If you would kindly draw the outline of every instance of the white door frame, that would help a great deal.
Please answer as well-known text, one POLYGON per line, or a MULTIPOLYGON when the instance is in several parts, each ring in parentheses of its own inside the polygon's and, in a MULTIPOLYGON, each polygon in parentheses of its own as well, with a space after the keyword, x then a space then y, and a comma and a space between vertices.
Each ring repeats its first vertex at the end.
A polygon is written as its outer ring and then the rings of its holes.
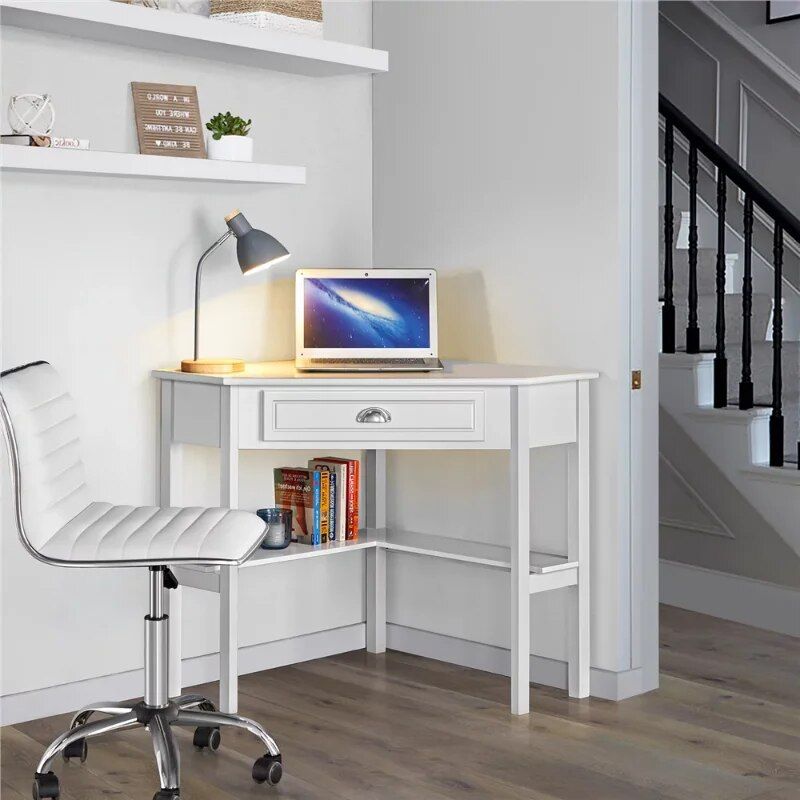
POLYGON ((658 687, 658 293, 657 278, 658 228, 658 134, 658 4, 636 0, 618 0, 619 15, 620 247, 622 274, 628 276, 627 297, 622 298, 622 322, 621 341, 627 344, 622 358, 632 376, 632 370, 641 370, 642 389, 633 391, 630 381, 622 381, 624 423, 621 452, 629 452, 629 459, 620 459, 621 522, 629 539, 630 669, 639 671, 639 690, 646 691, 658 687))

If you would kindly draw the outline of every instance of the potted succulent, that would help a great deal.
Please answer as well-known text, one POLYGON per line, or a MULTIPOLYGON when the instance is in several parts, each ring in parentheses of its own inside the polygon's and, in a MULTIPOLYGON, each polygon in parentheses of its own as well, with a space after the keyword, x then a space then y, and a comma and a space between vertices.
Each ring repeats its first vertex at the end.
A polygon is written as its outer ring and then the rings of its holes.
POLYGON ((248 135, 252 123, 251 119, 245 120, 240 117, 231 115, 230 111, 213 116, 205 125, 211 135, 207 137, 207 146, 208 158, 219 160, 244 161, 253 161, 253 140, 248 135))

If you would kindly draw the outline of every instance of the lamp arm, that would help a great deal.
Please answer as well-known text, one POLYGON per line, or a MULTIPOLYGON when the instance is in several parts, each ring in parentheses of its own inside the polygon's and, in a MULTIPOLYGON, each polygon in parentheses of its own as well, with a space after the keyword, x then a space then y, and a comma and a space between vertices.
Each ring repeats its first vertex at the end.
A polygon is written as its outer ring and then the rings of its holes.
POLYGON ((197 361, 199 356, 199 302, 202 268, 204 261, 229 238, 234 235, 232 231, 228 230, 213 244, 203 253, 198 262, 196 270, 194 307, 194 360, 197 361))

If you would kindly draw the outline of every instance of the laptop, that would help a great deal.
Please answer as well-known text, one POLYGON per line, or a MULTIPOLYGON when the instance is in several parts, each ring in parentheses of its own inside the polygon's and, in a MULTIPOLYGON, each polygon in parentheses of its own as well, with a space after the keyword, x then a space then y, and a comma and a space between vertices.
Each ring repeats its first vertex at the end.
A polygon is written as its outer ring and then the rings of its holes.
POLYGON ((296 271, 296 368, 305 371, 379 372, 390 371, 431 371, 444 369, 438 358, 436 271, 428 269, 312 269, 296 271))

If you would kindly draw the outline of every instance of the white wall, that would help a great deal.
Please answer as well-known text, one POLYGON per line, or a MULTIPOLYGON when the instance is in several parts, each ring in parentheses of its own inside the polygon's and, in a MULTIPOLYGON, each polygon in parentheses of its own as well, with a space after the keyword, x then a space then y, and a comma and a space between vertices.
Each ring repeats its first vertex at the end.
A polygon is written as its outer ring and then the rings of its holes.
MULTIPOLYGON (((292 250, 293 258, 265 278, 242 280, 230 245, 205 266, 202 343, 205 354, 232 354, 250 359, 285 358, 293 356, 292 277, 295 268, 314 266, 369 266, 372 258, 371 80, 367 75, 314 79, 10 28, 2 30, 2 108, 12 93, 50 92, 58 111, 57 134, 89 137, 95 150, 137 151, 129 82, 148 81, 197 85, 203 118, 225 109, 254 118, 255 160, 308 166, 306 187, 253 187, 206 183, 16 173, 2 175, 2 367, 44 357, 58 367, 74 393, 83 422, 86 457, 97 497, 111 502, 148 504, 156 502, 156 386, 147 371, 191 354, 191 310, 194 268, 199 255, 224 229, 223 216, 235 206, 244 210, 253 224, 271 231, 292 250)), ((15 538, 3 467, 2 550, 3 696, 138 668, 142 665, 141 620, 146 604, 146 576, 142 570, 66 570, 43 566, 26 555, 15 538)), ((363 621, 363 559, 353 555, 243 576, 241 589, 242 645, 248 645, 363 621)), ((185 593, 184 653, 189 657, 217 650, 216 599, 190 590, 185 593)), ((242 505, 253 509, 271 501, 271 466, 309 456, 277 453, 242 457, 242 505)), ((326 37, 370 45, 371 4, 326 3, 326 37)), ((217 503, 216 458, 197 449, 183 498, 188 502, 217 503)))
MULTIPOLYGON (((206 268, 203 340, 214 352, 254 359, 292 355, 291 273, 300 266, 368 266, 373 260, 373 190, 377 264, 438 267, 443 355, 490 360, 571 364, 599 368, 603 375, 593 390, 594 668, 614 675, 648 662, 650 672, 629 691, 655 684, 655 575, 642 578, 655 504, 631 527, 629 508, 629 283, 624 227, 631 221, 619 199, 630 132, 617 116, 630 86, 631 66, 621 60, 624 23, 615 3, 380 3, 375 6, 376 45, 390 50, 391 73, 375 79, 374 124, 370 78, 311 79, 237 67, 11 29, 2 31, 2 101, 20 91, 49 91, 59 107, 59 134, 89 136, 95 148, 136 151, 129 81, 196 83, 204 116, 226 109, 253 116, 257 160, 308 166, 307 187, 263 187, 19 174, 2 176, 2 365, 44 357, 61 368, 80 405, 91 474, 98 497, 114 502, 153 503, 156 499, 156 390, 148 369, 173 363, 191 350, 192 275, 198 254, 221 230, 223 215, 236 205, 287 244, 296 257, 254 284, 241 280, 230 253, 218 253, 206 268)), ((139 668, 146 579, 139 571, 71 571, 44 567, 25 555, 14 536, 4 482, 2 546, 3 697, 139 668), (33 648, 33 632, 58 657, 40 658, 33 648)), ((501 542, 509 527, 505 455, 407 454, 390 458, 390 519, 408 527, 501 542)), ((287 564, 267 575, 245 574, 241 588, 241 639, 244 646, 363 622, 363 558, 357 553, 324 563, 287 564)), ((423 630, 504 648, 509 640, 503 576, 391 554, 389 607, 395 635, 423 630)), ((564 454, 554 449, 535 458, 534 539, 540 547, 563 547, 564 454)), ((190 659, 217 649, 216 599, 190 590, 184 593, 184 655, 190 659)), ((563 659, 564 600, 555 593, 534 601, 534 653, 563 659)), ((252 509, 271 499, 271 467, 306 455, 243 454, 241 504, 252 509)), ((327 37, 369 45, 371 13, 368 4, 326 3, 327 37)), ((192 449, 183 501, 217 503, 215 456, 192 449)))
MULTIPOLYGON (((376 266, 436 267, 440 276, 440 341, 445 356, 512 362, 583 365, 602 371, 593 389, 592 667, 617 673, 648 663, 649 675, 640 685, 656 685, 655 596, 644 587, 640 559, 646 558, 655 587, 655 463, 640 464, 650 501, 631 533, 629 460, 631 337, 629 292, 644 290, 632 285, 626 225, 640 213, 655 220, 655 70, 652 56, 645 66, 625 58, 625 38, 630 35, 630 5, 611 3, 380 2, 374 6, 374 44, 391 52, 392 71, 374 80, 374 233, 376 266), (625 117, 634 72, 652 119, 645 137, 653 149, 639 154, 650 166, 641 206, 628 210, 629 168, 631 130, 625 117)), ((389 520, 403 527, 500 543, 508 541, 509 517, 506 454, 403 454, 390 457, 389 520)), ((400 554, 390 554, 389 620, 394 624, 503 648, 508 646, 507 580, 499 573, 463 565, 435 565, 400 554)), ((554 448, 534 457, 532 540, 539 549, 564 550, 564 453, 554 448)), ((533 599, 532 652, 547 659, 565 659, 565 599, 558 591, 533 599)), ((657 376, 645 370, 648 389, 645 417, 653 447, 657 376)), ((644 286, 655 297, 655 223, 650 230, 653 273, 644 286)), ((642 346, 652 367, 656 344, 650 334, 642 346)), ((652 9, 647 35, 656 36, 652 9)))

